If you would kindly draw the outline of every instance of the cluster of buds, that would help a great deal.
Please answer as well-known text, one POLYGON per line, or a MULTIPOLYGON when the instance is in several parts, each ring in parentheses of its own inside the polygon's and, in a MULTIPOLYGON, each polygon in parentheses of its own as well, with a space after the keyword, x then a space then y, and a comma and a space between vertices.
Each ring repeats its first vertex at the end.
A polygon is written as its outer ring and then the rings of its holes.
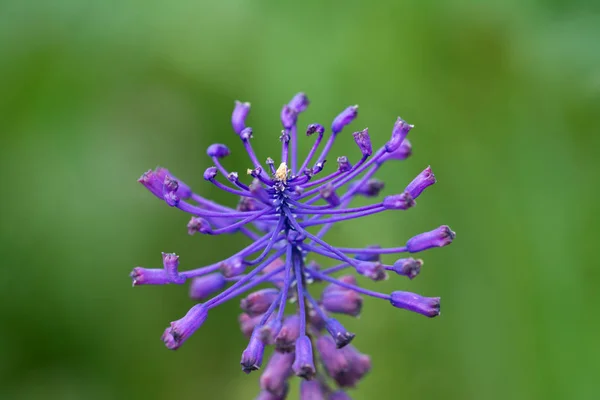
POLYGON ((212 144, 206 151, 214 164, 205 171, 203 179, 238 198, 235 208, 213 202, 197 194, 163 167, 145 172, 139 180, 151 193, 171 206, 191 215, 187 228, 189 234, 217 235, 238 233, 250 239, 251 244, 225 259, 201 268, 179 271, 179 256, 163 252, 163 268, 151 269, 136 267, 131 274, 133 285, 183 284, 190 280, 190 297, 198 301, 183 318, 172 322, 161 337, 169 349, 178 349, 206 320, 210 310, 263 284, 269 286, 246 295, 239 303, 243 312, 239 318, 241 330, 250 339, 241 357, 242 371, 249 373, 262 367, 265 348, 273 345, 274 352, 262 370, 258 400, 286 399, 291 376, 301 377, 300 399, 350 399, 345 389, 355 387, 371 368, 371 359, 351 345, 354 336, 333 315, 359 316, 365 295, 389 302, 392 306, 432 317, 440 314, 440 299, 402 291, 380 293, 361 287, 356 279, 385 280, 390 272, 412 279, 419 274, 423 261, 406 256, 389 265, 382 262, 382 255, 418 252, 450 244, 456 235, 446 225, 410 238, 403 246, 388 248, 373 246, 362 248, 345 248, 332 246, 322 238, 334 224, 390 210, 406 210, 415 206, 415 201, 427 187, 435 183, 435 178, 429 166, 405 187, 403 192, 387 196, 371 205, 352 207, 351 202, 358 196, 377 199, 385 184, 372 177, 385 162, 406 159, 411 153, 411 146, 406 136, 413 127, 399 117, 393 126, 391 137, 378 151, 373 149, 367 128, 352 134, 362 156, 352 164, 346 156, 337 157, 337 169, 321 177, 328 154, 340 134, 357 116, 358 106, 347 107, 333 121, 330 134, 321 149, 326 129, 322 124, 309 124, 305 135, 317 138, 301 164, 297 154, 297 122, 299 114, 306 110, 309 100, 300 92, 281 110, 281 154, 279 166, 269 157, 263 167, 252 148, 253 130, 245 124, 250 108, 250 103, 236 102, 232 117, 233 130, 241 140, 252 164, 247 173, 251 177, 249 185, 241 181, 238 172, 229 172, 221 161, 231 153, 224 144, 212 144), (323 268, 309 259, 314 253, 335 260, 336 265, 323 268), (327 284, 319 296, 312 296, 306 287, 319 283, 327 284), (340 275, 340 271, 354 272, 340 275))

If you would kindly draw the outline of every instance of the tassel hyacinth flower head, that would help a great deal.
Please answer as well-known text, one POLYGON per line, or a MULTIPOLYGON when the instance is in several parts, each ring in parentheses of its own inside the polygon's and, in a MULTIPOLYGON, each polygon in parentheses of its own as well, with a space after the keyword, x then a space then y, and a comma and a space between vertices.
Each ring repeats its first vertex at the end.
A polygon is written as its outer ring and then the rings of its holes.
POLYGON ((243 295, 239 323, 249 342, 241 357, 242 371, 249 373, 263 367, 257 400, 286 399, 289 379, 294 375, 301 378, 300 399, 350 399, 345 389, 354 387, 371 368, 371 360, 350 344, 354 337, 333 315, 339 314, 360 315, 364 295, 388 301, 392 306, 432 317, 440 314, 440 299, 402 291, 380 293, 360 287, 358 280, 385 280, 390 272, 412 279, 419 273, 422 263, 420 259, 404 256, 390 265, 382 263, 381 256, 387 254, 410 254, 450 244, 456 235, 446 225, 410 238, 403 246, 388 248, 373 246, 358 248, 334 247, 323 238, 334 224, 386 211, 408 210, 425 189, 437 181, 429 167, 412 180, 401 193, 389 195, 366 206, 352 207, 351 203, 357 197, 377 198, 385 185, 373 176, 384 163, 406 159, 411 153, 411 146, 406 136, 413 127, 398 117, 392 129, 391 138, 380 148, 374 151, 367 128, 351 134, 363 157, 352 163, 346 156, 337 157, 337 169, 327 174, 323 170, 330 150, 342 132, 357 116, 358 106, 347 107, 333 120, 328 138, 324 141, 326 128, 320 124, 308 124, 306 135, 316 138, 305 159, 299 160, 297 152, 298 116, 308 108, 309 100, 300 92, 281 110, 281 156, 278 164, 268 157, 264 165, 259 162, 252 145, 253 130, 245 124, 251 104, 236 102, 232 117, 233 130, 242 142, 252 165, 246 172, 250 177, 245 184, 237 172, 229 172, 221 161, 231 153, 225 144, 214 144, 208 147, 207 154, 215 164, 204 171, 205 180, 236 197, 237 206, 231 207, 215 203, 197 194, 163 167, 145 172, 139 180, 151 193, 171 206, 191 215, 187 228, 189 234, 219 235, 233 233, 247 236, 252 243, 224 260, 196 269, 179 271, 179 256, 171 253, 162 253, 163 268, 151 269, 136 267, 131 274, 133 285, 189 284, 190 298, 200 301, 181 318, 170 323, 161 337, 168 349, 176 350, 206 321, 209 311, 223 303, 243 295), (314 254, 334 260, 336 265, 323 269, 310 258, 314 254), (317 283, 325 284, 320 296, 314 296, 306 289, 317 283), (275 351, 267 362, 262 363, 266 346, 273 346, 275 351), (351 272, 336 278, 332 275, 339 271, 351 272))

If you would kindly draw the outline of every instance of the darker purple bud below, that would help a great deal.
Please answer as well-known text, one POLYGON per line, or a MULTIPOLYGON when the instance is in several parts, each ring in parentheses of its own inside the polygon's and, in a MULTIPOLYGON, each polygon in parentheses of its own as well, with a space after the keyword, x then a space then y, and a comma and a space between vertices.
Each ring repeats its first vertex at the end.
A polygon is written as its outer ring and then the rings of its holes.
POLYGON ((337 348, 335 341, 330 336, 320 336, 316 342, 316 346, 323 364, 328 375, 332 377, 339 376, 349 369, 348 361, 344 356, 344 352, 337 348))
POLYGON ((319 380, 303 380, 300 385, 300 400, 326 400, 326 396, 324 388, 319 380))
POLYGON ((286 382, 284 394, 282 395, 276 395, 268 391, 264 390, 263 389, 255 399, 256 400, 284 400, 287 398, 287 394, 289 390, 289 386, 286 382))
POLYGON ((295 313, 294 315, 290 315, 285 318, 281 328, 275 339, 275 344, 277 351, 284 352, 290 352, 294 350, 296 341, 300 334, 300 324, 299 318, 295 313))
POLYGON ((227 282, 223 275, 219 273, 212 273, 207 275, 194 278, 191 283, 189 291, 189 294, 192 299, 199 300, 203 300, 213 294, 222 290, 225 286, 227 282))
POLYGON ((260 339, 267 345, 271 345, 275 344, 275 339, 279 333, 281 329, 282 325, 281 321, 273 317, 268 323, 261 327, 260 327, 259 331, 260 339))
POLYGON ((347 345, 352 341, 355 336, 355 334, 349 332, 334 318, 328 318, 326 322, 326 328, 329 333, 334 340, 337 348, 341 348, 347 345))
POLYGON ((341 156, 337 158, 338 167, 338 171, 342 172, 346 172, 350 170, 353 167, 346 156, 341 156))
POLYGON ((419 259, 417 261, 413 258, 405 258, 403 259, 398 259, 393 265, 393 271, 400 275, 406 276, 412 279, 418 275, 423 264, 423 261, 419 259))
POLYGON ((296 340, 295 353, 295 359, 293 365, 293 370, 296 375, 308 380, 312 379, 315 375, 316 371, 313 359, 312 345, 309 337, 303 334, 296 340))
POLYGON ((216 177, 217 173, 217 168, 213 166, 206 169, 203 176, 205 180, 210 181, 211 181, 216 177))
POLYGON ((164 199, 163 192, 163 181, 151 170, 146 171, 138 180, 141 184, 145 187, 153 194, 160 199, 164 199))
POLYGON ((250 103, 243 103, 236 100, 234 110, 232 116, 232 124, 234 131, 239 135, 246 126, 245 121, 250 109, 250 103))
POLYGON ((252 138, 253 136, 253 131, 251 127, 245 127, 240 133, 240 137, 241 139, 246 141, 252 138))
POLYGON ((235 277, 241 275, 245 271, 246 267, 241 258, 236 258, 225 261, 221 264, 220 269, 223 275, 227 278, 235 277))
POLYGON ((255 328, 260 322, 262 318, 262 315, 257 316, 252 316, 252 317, 245 313, 243 313, 238 317, 238 321, 240 325, 240 329, 246 338, 250 338, 255 328))
POLYGON ((170 327, 166 329, 162 336, 162 339, 167 347, 172 350, 175 350, 181 346, 204 322, 206 320, 208 311, 203 304, 197 304, 189 310, 187 314, 182 319, 171 322, 170 327))
POLYGON ((399 117, 398 118, 392 130, 392 135, 389 141, 385 144, 385 148, 388 153, 393 153, 399 148, 409 132, 414 126, 407 123, 399 117))
POLYGON ((372 154, 372 146, 370 136, 368 132, 368 128, 365 128, 364 130, 352 133, 356 143, 364 156, 367 157, 372 154))
POLYGON ((359 352, 351 345, 349 345, 339 350, 348 362, 348 369, 339 374, 332 376, 339 386, 344 387, 354 387, 364 376, 371 368, 371 364, 370 357, 359 352))
POLYGON ((223 144, 211 144, 207 149, 207 155, 212 158, 213 157, 219 158, 220 159, 226 157, 230 154, 230 151, 228 147, 223 144))
POLYGON ((409 193, 405 192, 397 195, 392 195, 385 197, 382 204, 384 208, 388 209, 401 210, 405 210, 414 206, 415 204, 413 197, 409 193))
POLYGON ((404 139, 401 144, 397 149, 392 152, 385 153, 378 159, 377 163, 380 164, 388 160, 403 160, 409 157, 412 153, 412 148, 411 144, 408 139, 404 139))
POLYGON ((384 182, 374 178, 372 178, 360 185, 360 181, 351 184, 349 188, 357 194, 367 197, 374 197, 378 196, 381 191, 385 186, 384 182))
POLYGON ((338 206, 340 203, 340 199, 336 193, 335 190, 334 186, 330 183, 329 183, 325 185, 320 189, 320 194, 323 199, 329 204, 332 206, 338 206))
POLYGON ((236 208, 239 211, 249 212, 250 211, 255 211, 258 209, 258 205, 255 199, 254 199, 250 197, 241 197, 236 208))
POLYGON ((292 366, 294 359, 294 353, 285 353, 273 352, 273 353, 266 366, 263 373, 260 378, 260 385, 261 389, 265 390, 275 395, 282 396, 286 393, 287 385, 286 381, 292 374, 292 366))
POLYGON ((328 400, 352 400, 350 396, 344 391, 343 390, 339 390, 335 392, 334 392, 329 395, 328 400))
POLYGON ((210 225, 206 219, 198 217, 192 217, 188 224, 187 223, 188 234, 192 235, 198 232, 205 234, 212 234, 212 229, 210 225))
POLYGON ((252 334, 247 348, 243 351, 241 360, 242 370, 247 374, 255 370, 258 370, 261 366, 265 347, 260 339, 257 334, 252 334))
POLYGON ((332 124, 332 133, 335 135, 342 131, 344 127, 352 122, 357 116, 358 106, 350 106, 340 113, 334 120, 332 124))
POLYGON ((300 92, 295 95, 287 105, 298 113, 305 111, 308 106, 310 102, 308 98, 304 93, 300 92))
POLYGON ((176 193, 179 187, 178 181, 174 179, 169 176, 165 176, 163 183, 163 196, 166 203, 171 207, 175 206, 179 203, 180 199, 176 193))
POLYGON ((166 253, 162 253, 163 264, 166 274, 169 279, 172 283, 180 284, 184 283, 186 279, 178 274, 178 270, 179 260, 179 256, 173 253, 166 253))
POLYGON ((430 166, 429 166, 424 170, 406 187, 405 192, 407 192, 415 199, 428 187, 436 183, 436 179, 434 174, 433 174, 430 166))
MULTIPOLYGON (((331 283, 325 287, 322 293, 324 294, 327 293, 331 293, 341 291, 350 291, 350 290, 337 284, 331 283)), ((344 275, 336 279, 342 282, 347 284, 356 286, 358 284, 354 275, 344 275)))
MULTIPOLYGON (((381 255, 379 254, 365 253, 357 253, 354 258, 361 261, 376 262, 380 262, 381 260, 381 255)), ((379 249, 382 247, 377 245, 373 245, 371 246, 367 246, 367 249, 379 249)))
POLYGON ((363 299, 357 292, 346 289, 333 289, 323 291, 322 296, 322 304, 326 311, 345 314, 353 316, 357 316, 361 313, 363 299))
POLYGON ((451 244, 456 235, 448 226, 444 225, 431 231, 419 234, 408 240, 406 246, 409 252, 413 253, 418 252, 435 247, 441 247, 451 244))
POLYGON ((280 116, 282 125, 286 129, 290 129, 296 124, 298 112, 288 105, 284 105, 281 112, 280 116))
MULTIPOLYGON (((162 181, 164 186, 165 178, 169 177, 169 179, 175 181, 178 187, 173 190, 178 197, 186 199, 190 197, 192 193, 191 189, 184 183, 173 176, 166 168, 158 167, 154 172, 157 178, 162 181)), ((175 187, 171 186, 171 190, 175 187)))
POLYGON ((141 267, 135 267, 129 276, 132 278, 133 286, 146 285, 162 285, 166 284, 171 283, 169 278, 165 269, 149 269, 141 267))
POLYGON ((357 265, 356 270, 358 273, 374 281, 387 280, 388 276, 383 265, 379 262, 359 262, 357 265))
POLYGON ((411 311, 430 317, 434 317, 440 314, 440 298, 438 297, 431 298, 418 295, 414 293, 400 291, 396 291, 391 293, 390 301, 393 306, 411 311))
POLYGON ((320 135, 324 133, 324 128, 321 124, 315 123, 314 124, 310 124, 307 128, 306 133, 307 136, 311 136, 315 133, 321 134, 320 135))
POLYGON ((240 301, 240 306, 242 310, 250 315, 254 315, 261 314, 267 311, 267 310, 274 300, 275 301, 278 297, 279 291, 275 289, 264 289, 251 293, 245 298, 240 301))

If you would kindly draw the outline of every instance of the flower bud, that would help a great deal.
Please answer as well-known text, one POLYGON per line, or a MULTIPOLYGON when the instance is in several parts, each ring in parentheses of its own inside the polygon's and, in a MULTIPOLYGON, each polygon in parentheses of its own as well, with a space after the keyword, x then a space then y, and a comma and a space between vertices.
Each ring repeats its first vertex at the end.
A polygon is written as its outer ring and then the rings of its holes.
POLYGON ((295 358, 292 369, 296 375, 308 380, 312 379, 315 375, 316 371, 313 359, 312 346, 310 339, 306 335, 302 335, 296 340, 295 351, 295 358))
POLYGON ((352 400, 350 396, 344 391, 343 390, 339 390, 330 394, 328 400, 352 400))
POLYGON ((337 116, 333 121, 331 129, 333 134, 335 135, 342 131, 345 126, 349 124, 357 117, 357 113, 358 107, 357 105, 348 107, 337 116))
POLYGON ((290 129, 296 124, 297 120, 297 111, 288 105, 284 105, 281 112, 280 116, 282 125, 286 129, 290 129))
POLYGON ((234 131, 239 135, 245 127, 245 121, 248 114, 250 110, 250 103, 243 103, 236 100, 234 110, 232 116, 232 124, 234 131))
POLYGON ((187 225, 188 234, 192 235, 198 232, 205 234, 212 234, 212 229, 210 225, 206 219, 198 217, 192 217, 187 225))
POLYGON ((314 123, 316 124, 311 124, 307 127, 306 134, 308 136, 310 136, 314 134, 314 133, 323 134, 324 132, 324 127, 320 124, 318 124, 314 123))
POLYGON ((406 246, 409 252, 413 253, 418 252, 435 247, 441 247, 451 244, 456 235, 448 226, 444 225, 431 231, 419 234, 408 240, 406 246))
POLYGON ((329 333, 334 340, 337 348, 341 348, 347 345, 352 341, 355 336, 355 334, 349 332, 334 318, 328 318, 326 322, 326 328, 329 333))
POLYGON ((372 178, 363 183, 364 184, 358 185, 362 182, 359 181, 351 183, 348 190, 352 190, 355 194, 361 195, 367 197, 376 197, 385 186, 384 182, 374 178, 372 178))
POLYGON ((298 113, 305 111, 306 109, 310 103, 309 99, 307 97, 304 93, 300 92, 295 95, 288 104, 290 108, 294 110, 298 113))
POLYGON ((210 181, 211 181, 216 177, 217 173, 217 168, 213 166, 206 169, 203 176, 205 180, 210 181))
POLYGON ((265 347, 260 339, 257 334, 252 334, 247 348, 243 351, 241 360, 242 370, 247 374, 255 370, 258 370, 261 366, 265 347))
POLYGON ((171 283, 169 278, 165 269, 149 269, 141 267, 135 267, 129 276, 132 278, 133 286, 146 285, 162 285, 166 284, 171 283))
POLYGON ((138 180, 141 184, 145 187, 153 194, 157 197, 162 200, 164 199, 163 194, 163 183, 156 174, 151 170, 146 171, 138 180))
POLYGON ((411 195, 414 200, 428 187, 432 185, 436 182, 435 176, 432 172, 431 167, 428 167, 423 171, 406 187, 405 191, 411 195))
POLYGON ((220 268, 221 272, 226 278, 230 278, 235 277, 241 275, 245 271, 246 267, 241 258, 237 257, 236 258, 225 261, 221 263, 220 268))
POLYGON ((180 276, 178 272, 179 258, 180 257, 173 253, 166 253, 162 252, 163 265, 166 273, 171 283, 181 284, 185 282, 185 277, 180 276))
POLYGON ((374 281, 387 280, 388 276, 383 265, 379 262, 359 262, 357 265, 356 270, 358 273, 374 281))
POLYGON ((260 385, 261 389, 265 390, 275 395, 281 396, 285 394, 286 388, 286 382, 292 373, 292 366, 294 359, 294 353, 285 353, 273 352, 271 357, 260 378, 260 385))
POLYGON ((393 306, 415 312, 431 318, 440 314, 440 297, 430 298, 421 296, 414 293, 400 291, 396 291, 391 293, 390 301, 393 306))
POLYGON ((278 299, 279 291, 275 289, 263 289, 258 291, 251 293, 245 298, 240 301, 240 305, 241 309, 250 315, 254 315, 261 314, 267 311, 267 310, 274 300, 278 299))
POLYGON ((246 127, 241 131, 239 135, 242 140, 246 141, 252 138, 253 138, 253 131, 251 127, 246 127))
POLYGON ((399 147, 395 151, 391 152, 386 152, 378 159, 377 164, 381 164, 389 160, 403 160, 409 157, 412 153, 412 148, 411 144, 408 139, 404 139, 399 147))
POLYGON ((245 337, 250 338, 255 328, 260 322, 262 318, 262 315, 254 316, 252 317, 245 313, 239 314, 238 321, 240 326, 240 330, 241 330, 245 337))
POLYGON ((329 183, 325 185, 319 191, 322 198, 328 203, 332 206, 337 206, 341 203, 339 196, 336 194, 335 189, 331 183, 329 183))
POLYGON ((175 350, 178 348, 203 324, 207 317, 207 308, 202 304, 197 304, 189 310, 187 314, 182 319, 171 322, 170 327, 165 330, 162 336, 162 339, 168 349, 175 350))
POLYGON ((326 400, 326 397, 324 389, 320 381, 316 379, 314 380, 303 380, 300 385, 300 400, 326 400))
POLYGON ((401 210, 405 210, 416 205, 412 197, 409 193, 405 192, 397 195, 392 195, 385 197, 382 204, 384 208, 389 209, 401 210))
POLYGON ((295 314, 289 315, 285 318, 282 326, 278 334, 275 339, 276 350, 282 352, 289 352, 294 351, 295 343, 300 334, 300 324, 299 317, 295 314))
POLYGON ((344 357, 344 353, 337 348, 336 344, 332 338, 327 336, 320 336, 315 343, 322 362, 328 375, 332 377, 339 376, 349 369, 348 360, 344 357))
POLYGON ((346 156, 341 156, 337 158, 338 167, 338 171, 342 172, 346 172, 350 170, 353 167, 346 156))
POLYGON ((398 259, 393 265, 393 271, 400 275, 406 276, 412 279, 418 275, 423 264, 423 261, 419 259, 417 261, 413 258, 404 258, 402 259, 398 259))
POLYGON ((192 299, 199 300, 203 300, 208 297, 214 293, 221 291, 225 286, 227 282, 222 274, 218 273, 212 273, 202 276, 193 278, 192 282, 189 289, 189 294, 192 299))
POLYGON ((352 290, 345 289, 341 290, 334 290, 324 291, 321 296, 323 307, 330 312, 346 314, 353 316, 357 316, 360 314, 362 307, 362 297, 356 292, 352 290))
POLYGON ((372 146, 370 137, 368 132, 368 128, 365 128, 364 130, 353 133, 353 137, 361 152, 365 157, 372 155, 372 146))
POLYGON ((207 149, 207 155, 212 158, 213 157, 219 158, 219 159, 227 157, 230 153, 230 151, 228 147, 223 144, 211 144, 207 149))
POLYGON ((358 383, 371 368, 371 362, 370 357, 359 352, 351 345, 349 345, 339 350, 347 360, 349 368, 342 373, 334 376, 332 376, 338 385, 342 387, 355 387, 356 383, 358 383))
POLYGON ((385 148, 388 153, 392 153, 396 151, 401 145, 408 133, 414 126, 407 123, 399 117, 393 127, 391 139, 386 143, 385 148))

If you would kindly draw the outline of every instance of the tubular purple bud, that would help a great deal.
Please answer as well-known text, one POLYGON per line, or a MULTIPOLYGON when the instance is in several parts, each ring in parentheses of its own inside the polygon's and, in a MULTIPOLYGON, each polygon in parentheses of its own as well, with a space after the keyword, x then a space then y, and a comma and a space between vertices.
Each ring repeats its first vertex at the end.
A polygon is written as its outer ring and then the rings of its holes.
POLYGON ((212 234, 212 229, 210 225, 206 219, 198 217, 192 217, 187 225, 188 234, 192 235, 198 232, 205 234, 212 234))
POLYGON ((355 334, 349 332, 344 328, 342 324, 338 322, 335 318, 328 318, 326 322, 326 328, 329 333, 334 340, 337 348, 342 348, 347 345, 352 341, 355 336, 355 334))
POLYGON ((279 291, 275 289, 264 289, 251 293, 245 298, 240 301, 240 305, 241 309, 250 315, 254 315, 261 314, 267 311, 272 302, 278 299, 279 291))
POLYGON ((391 293, 390 301, 393 306, 415 312, 431 318, 440 314, 440 298, 438 297, 431 298, 418 295, 414 293, 400 291, 396 291, 391 293))
POLYGON ((258 370, 261 366, 265 347, 260 339, 257 334, 253 333, 248 344, 247 348, 243 351, 241 360, 242 370, 247 374, 255 370, 258 370))
POLYGON ((361 131, 355 132, 353 134, 354 139, 360 150, 365 157, 372 155, 372 146, 370 136, 368 132, 368 128, 361 131))
POLYGON ((319 191, 321 196, 326 202, 332 206, 337 206, 341 203, 340 199, 337 194, 336 195, 335 189, 331 182, 322 187, 319 191))
POLYGON ((171 283, 169 278, 165 269, 149 269, 141 267, 135 267, 131 273, 130 276, 132 279, 133 286, 146 285, 162 285, 166 284, 171 283))
POLYGON ((307 136, 310 136, 314 134, 314 133, 323 134, 324 132, 324 128, 321 124, 315 123, 314 124, 310 124, 307 128, 306 133, 307 136))
POLYGON ((208 147, 207 150, 207 154, 209 157, 224 158, 230 155, 230 151, 228 147, 223 144, 220 144, 216 143, 218 144, 213 144, 208 147))
POLYGON ((452 242, 456 235, 446 224, 438 228, 431 231, 419 234, 408 240, 406 246, 409 252, 413 253, 436 247, 442 247, 448 245, 452 242))
POLYGON ((239 135, 245 127, 246 118, 250 110, 250 103, 245 102, 245 103, 240 102, 236 100, 234 110, 232 114, 232 124, 234 131, 239 135))
POLYGON ((340 350, 348 362, 349 369, 342 373, 334 376, 332 376, 338 385, 342 387, 354 387, 359 380, 363 378, 366 373, 371 369, 371 364, 370 357, 359 352, 351 345, 348 345, 340 350))
POLYGON ((223 275, 219 273, 212 273, 207 275, 194 278, 191 283, 189 290, 189 295, 192 299, 199 300, 203 300, 213 294, 222 290, 225 286, 227 282, 223 275))
POLYGON ((385 197, 382 204, 384 208, 388 209, 401 210, 405 210, 412 207, 416 204, 414 200, 410 194, 406 192, 396 195, 392 195, 385 197))
POLYGON ((261 389, 265 390, 275 395, 281 396, 285 394, 287 385, 286 382, 288 378, 292 375, 292 364, 294 360, 294 353, 285 353, 273 352, 271 357, 260 378, 260 385, 261 389))
POLYGON ((237 257, 236 258, 224 261, 220 266, 220 269, 222 273, 226 278, 230 278, 235 277, 241 275, 245 271, 246 267, 241 258, 237 257))
POLYGON ((303 380, 300 385, 300 400, 326 400, 324 388, 319 380, 303 380))
POLYGON ((191 189, 184 183, 180 180, 175 177, 165 168, 161 167, 157 167, 155 171, 156 177, 164 183, 166 177, 170 177, 171 180, 176 180, 178 187, 175 191, 178 197, 186 199, 190 197, 192 193, 191 189))
POLYGON ((311 169, 313 175, 315 175, 319 173, 323 170, 326 160, 322 161, 324 162, 318 162, 313 166, 312 171, 311 169))
POLYGON ((436 179, 434 174, 433 174, 430 166, 429 166, 424 170, 406 187, 405 191, 411 195, 414 200, 428 187, 436 183, 436 179))
POLYGON ((338 349, 333 339, 327 336, 320 336, 316 342, 316 346, 325 369, 328 375, 332 377, 339 376, 349 369, 348 360, 344 356, 344 352, 338 349))
POLYGON ((407 123, 399 117, 398 118, 393 127, 391 139, 386 143, 385 148, 388 153, 393 153, 399 148, 409 132, 414 126, 407 123))
POLYGON ((361 182, 359 181, 350 184, 349 189, 353 191, 356 194, 361 195, 367 197, 375 197, 379 195, 380 191, 384 189, 385 185, 384 182, 374 178, 372 178, 365 182, 361 185, 357 185, 361 182))
POLYGON ((153 194, 157 197, 162 200, 164 199, 163 194, 163 183, 156 174, 151 170, 146 171, 138 180, 141 184, 145 187, 153 194))
POLYGON ((268 323, 261 327, 259 331, 260 339, 267 345, 273 345, 278 334, 281 329, 282 325, 281 321, 275 318, 269 321, 268 323))
POLYGON ((321 312, 319 312, 313 308, 310 308, 308 312, 308 319, 311 326, 318 331, 322 331, 325 327, 326 322, 323 318, 322 313, 325 313, 321 306, 321 312))
POLYGON ((289 386, 286 382, 284 393, 281 397, 263 389, 255 399, 256 400, 284 400, 287 398, 287 394, 289 390, 289 386))
POLYGON ((377 161, 378 164, 381 164, 389 160, 404 160, 409 157, 412 153, 412 148, 411 144, 408 139, 404 139, 401 144, 397 149, 392 152, 387 152, 380 157, 377 161))
MULTIPOLYGON (((381 255, 379 254, 363 253, 357 253, 354 258, 361 261, 376 262, 380 262, 381 260, 381 255)), ((367 246, 366 249, 379 249, 382 247, 378 245, 373 245, 371 246, 367 246)))
POLYGON ((358 317, 361 311, 363 301, 361 295, 354 291, 346 289, 340 290, 332 290, 324 291, 321 297, 323 306, 328 312, 340 313, 358 317))
POLYGON ((239 135, 242 140, 247 141, 252 138, 253 138, 253 131, 251 127, 246 127, 241 131, 239 135))
POLYGON ((217 168, 213 166, 206 169, 203 175, 204 179, 208 181, 213 181, 217 174, 217 168))
POLYGON ((412 279, 418 275, 423 264, 423 261, 419 259, 415 260, 414 258, 404 258, 402 259, 398 259, 393 265, 393 271, 400 275, 406 276, 412 279))
POLYGON ((338 115, 333 121, 331 129, 333 134, 335 135, 342 131, 344 127, 352 122, 357 116, 358 110, 358 106, 356 105, 354 106, 349 106, 338 115))
POLYGON ((248 197, 241 197, 236 208, 239 211, 248 212, 252 211, 256 211, 259 208, 257 203, 255 199, 248 197))
POLYGON ((252 317, 245 313, 243 313, 238 316, 238 321, 240 325, 240 329, 246 338, 250 338, 255 328, 259 323, 263 317, 261 315, 252 317))
POLYGON ((312 379, 315 375, 316 371, 313 359, 312 346, 310 339, 304 334, 296 340, 295 349, 295 359, 293 365, 293 370, 296 375, 308 380, 312 379))
POLYGON ((166 253, 162 252, 163 265, 166 273, 169 279, 172 283, 181 284, 185 282, 185 277, 180 276, 178 272, 179 258, 180 257, 173 253, 166 253))
POLYGON ((288 105, 298 113, 305 111, 308 106, 310 102, 306 95, 302 92, 300 92, 295 95, 288 104, 288 105))
POLYGON ((352 400, 350 396, 344 391, 343 390, 339 390, 330 394, 328 400, 352 400))
POLYGON ((171 322, 169 327, 163 332, 162 339, 168 349, 175 350, 181 346, 204 322, 206 320, 208 311, 203 304, 197 304, 189 310, 187 314, 182 318, 176 321, 171 322))
POLYGON ((297 120, 297 111, 288 105, 284 105, 281 112, 280 116, 282 125, 286 129, 290 129, 296 124, 297 120))
POLYGON ((360 274, 374 281, 387 280, 388 276, 383 265, 379 262, 359 262, 357 266, 356 271, 360 274))
POLYGON ((276 350, 280 352, 289 352, 294 351, 296 341, 300 334, 300 324, 299 317, 295 314, 286 317, 278 334, 275 339, 276 350))
POLYGON ((352 166, 347 157, 345 156, 341 156, 337 158, 338 167, 338 171, 341 172, 345 172, 349 171, 352 167, 352 166))
MULTIPOLYGON (((330 292, 344 291, 348 291, 350 290, 346 288, 332 283, 324 287, 323 294, 330 292)), ((342 282, 347 284, 356 286, 358 284, 354 275, 344 275, 336 279, 342 282)))

